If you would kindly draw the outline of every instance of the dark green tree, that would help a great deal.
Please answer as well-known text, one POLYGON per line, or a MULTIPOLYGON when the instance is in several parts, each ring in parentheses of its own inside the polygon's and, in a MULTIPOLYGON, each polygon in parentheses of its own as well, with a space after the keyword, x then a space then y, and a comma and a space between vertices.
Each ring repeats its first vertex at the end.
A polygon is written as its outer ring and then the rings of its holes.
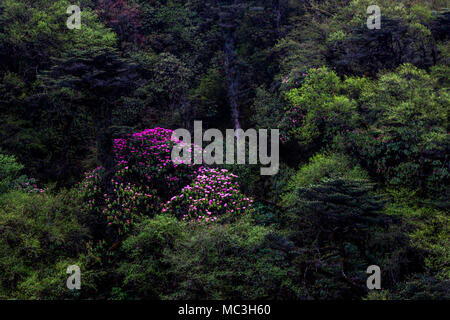
POLYGON ((385 284, 397 277, 403 272, 408 260, 409 249, 407 241, 401 233, 390 230, 390 226, 399 220, 382 213, 385 202, 381 196, 372 192, 373 185, 365 180, 343 179, 323 179, 320 183, 299 188, 297 202, 286 214, 284 222, 290 224, 292 231, 290 239, 302 250, 296 261, 303 278, 298 280, 307 284, 310 289, 310 295, 319 298, 354 298, 365 294, 366 290, 365 282, 366 278, 365 271, 370 264, 382 265, 385 284), (396 260, 396 264, 392 264, 391 260, 396 260))
POLYGON ((105 178, 105 184, 110 180, 113 164, 112 142, 114 135, 112 125, 112 119, 113 109, 121 107, 122 96, 131 96, 136 88, 140 85, 135 64, 121 57, 118 51, 93 48, 83 51, 76 51, 62 58, 55 59, 53 67, 41 77, 46 86, 44 90, 49 92, 50 99, 61 107, 68 108, 65 131, 61 134, 70 137, 72 128, 80 114, 85 114, 91 118, 97 144, 97 156, 98 164, 104 167, 106 171, 105 178))
POLYGON ((384 17, 382 20, 383 27, 378 30, 369 30, 366 25, 362 25, 344 39, 330 43, 328 47, 327 59, 329 63, 335 65, 337 71, 341 74, 354 74, 375 76, 380 70, 387 69, 394 69, 403 63, 411 63, 421 68, 427 68, 437 63, 435 41, 431 36, 428 29, 422 24, 407 24, 399 19, 384 17))

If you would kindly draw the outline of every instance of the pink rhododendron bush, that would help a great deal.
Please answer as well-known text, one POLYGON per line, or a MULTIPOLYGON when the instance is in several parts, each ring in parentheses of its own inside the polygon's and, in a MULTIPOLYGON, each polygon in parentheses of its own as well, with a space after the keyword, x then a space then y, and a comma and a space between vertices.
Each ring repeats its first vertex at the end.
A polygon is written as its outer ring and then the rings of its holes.
POLYGON ((171 161, 171 152, 175 143, 182 143, 181 141, 171 142, 172 130, 161 128, 155 128, 132 134, 127 139, 116 139, 114 142, 114 149, 117 169, 116 176, 119 182, 133 183, 137 185, 149 187, 157 191, 158 195, 163 199, 168 198, 179 192, 181 188, 190 182, 195 177, 195 166, 192 164, 176 164, 171 161))
POLYGON ((215 221, 221 216, 230 215, 234 216, 252 211, 252 200, 246 197, 240 192, 238 183, 233 180, 237 177, 225 169, 213 168, 191 164, 178 164, 171 161, 171 154, 173 146, 184 142, 171 140, 172 130, 161 128, 155 128, 132 134, 122 139, 115 139, 114 144, 115 167, 109 192, 102 184, 105 172, 101 166, 87 174, 80 186, 80 190, 85 198, 84 212, 99 216, 106 224, 120 235, 126 233, 136 223, 138 216, 153 216, 158 213, 173 214, 181 220, 193 223, 210 223, 215 221))
POLYGON ((238 215, 250 210, 252 205, 252 200, 244 196, 239 190, 239 186, 237 182, 233 181, 237 176, 229 172, 225 169, 220 169, 200 167, 197 176, 191 184, 184 187, 179 195, 173 197, 164 204, 163 212, 170 212, 185 221, 204 222, 213 222, 217 220, 218 216, 229 215, 238 215))

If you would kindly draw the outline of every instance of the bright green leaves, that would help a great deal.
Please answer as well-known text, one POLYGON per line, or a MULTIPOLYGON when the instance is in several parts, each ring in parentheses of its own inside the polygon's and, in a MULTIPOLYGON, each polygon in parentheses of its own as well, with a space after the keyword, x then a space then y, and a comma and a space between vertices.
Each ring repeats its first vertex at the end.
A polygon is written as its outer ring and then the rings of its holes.
POLYGON ((357 107, 356 102, 343 95, 339 95, 343 86, 342 82, 335 72, 330 71, 326 68, 309 69, 308 73, 303 73, 304 83, 300 88, 295 88, 286 92, 286 98, 289 103, 288 111, 297 108, 302 110, 295 115, 289 117, 291 119, 283 119, 282 129, 288 129, 287 134, 296 137, 300 144, 308 148, 320 148, 323 144, 332 140, 334 136, 340 132, 352 129, 356 127, 359 116, 357 112, 357 107), (295 124, 290 126, 289 122, 295 124))
POLYGON ((36 4, 30 5, 27 1, 5 0, 0 6, 3 11, 0 21, 0 30, 3 29, 5 46, 10 51, 16 62, 17 67, 19 72, 29 72, 30 66, 34 69, 46 64, 51 56, 60 56, 78 49, 87 49, 92 47, 113 48, 116 44, 116 36, 112 31, 101 24, 91 9, 82 7, 82 26, 80 30, 69 30, 66 25, 67 15, 66 10, 71 4, 68 0, 52 1, 41 1, 36 4))

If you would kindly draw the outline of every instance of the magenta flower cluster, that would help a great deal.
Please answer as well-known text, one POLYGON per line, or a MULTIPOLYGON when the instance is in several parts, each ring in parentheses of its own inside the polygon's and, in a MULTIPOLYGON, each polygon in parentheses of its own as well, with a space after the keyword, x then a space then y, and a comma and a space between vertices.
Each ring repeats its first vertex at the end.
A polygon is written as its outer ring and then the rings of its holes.
POLYGON ((116 164, 115 172, 111 180, 112 191, 106 192, 102 186, 102 180, 104 176, 104 170, 101 166, 88 173, 80 186, 85 198, 85 211, 102 215, 106 220, 107 226, 116 228, 119 234, 127 233, 136 221, 137 216, 142 215, 152 216, 159 212, 172 213, 185 221, 194 221, 211 222, 216 221, 219 215, 228 214, 240 214, 251 210, 252 201, 241 193, 237 183, 232 180, 237 177, 225 169, 216 169, 190 164, 177 164, 170 159, 173 146, 183 142, 170 140, 174 131, 162 128, 154 128, 131 134, 122 139, 115 139, 113 148, 116 164))
POLYGON ((126 139, 116 139, 114 142, 114 151, 117 163, 117 180, 128 183, 129 182, 139 185, 145 185, 153 189, 158 190, 158 195, 163 199, 178 193, 181 188, 187 184, 194 178, 195 172, 195 165, 191 164, 177 164, 172 162, 171 157, 171 152, 174 145, 180 141, 171 141, 172 130, 161 128, 156 128, 145 130, 131 135, 126 139))
POLYGON ((164 204, 162 212, 168 212, 173 214, 185 221, 191 221, 209 223, 216 221, 220 215, 237 215, 251 212, 253 200, 244 196, 240 191, 240 185, 234 180, 237 176, 224 169, 200 167, 197 176, 191 184, 184 187, 179 195, 173 197, 164 204))

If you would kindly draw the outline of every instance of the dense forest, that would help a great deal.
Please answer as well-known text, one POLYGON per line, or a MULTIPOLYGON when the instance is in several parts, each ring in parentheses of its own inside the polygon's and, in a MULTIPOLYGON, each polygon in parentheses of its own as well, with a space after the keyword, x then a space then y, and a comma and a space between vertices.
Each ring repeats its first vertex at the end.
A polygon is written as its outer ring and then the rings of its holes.
POLYGON ((450 1, 441 0, 0 0, 0 299, 266 299, 299 300, 346 299, 357 300, 450 299, 450 243, 449 186, 450 174, 448 113, 450 102, 450 1), (194 132, 194 121, 202 121, 203 129, 258 129, 279 130, 279 169, 276 175, 261 175, 259 164, 177 164, 170 157, 176 142, 171 136, 178 127, 194 132), (369 289, 367 267, 375 265, 381 269, 381 288, 369 289), (67 288, 68 266, 78 266, 81 272, 81 288, 67 288), (81 8, 81 28, 68 28, 72 4, 81 8), (380 7, 381 28, 369 28, 370 5, 380 7))

